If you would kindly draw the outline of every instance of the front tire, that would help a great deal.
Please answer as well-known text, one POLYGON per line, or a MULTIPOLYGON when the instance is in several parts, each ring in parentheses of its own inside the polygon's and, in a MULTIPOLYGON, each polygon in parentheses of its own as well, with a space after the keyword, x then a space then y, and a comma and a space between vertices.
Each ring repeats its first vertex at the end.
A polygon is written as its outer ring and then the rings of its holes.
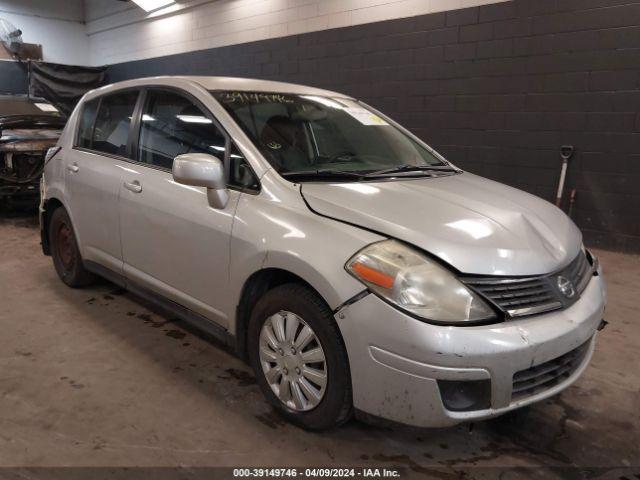
POLYGON ((49 243, 51 247, 51 253, 56 271, 61 280, 70 287, 75 288, 81 287, 89 285, 95 281, 95 276, 85 269, 77 243, 74 230, 69 215, 63 207, 59 207, 52 214, 49 224, 49 243))
POLYGON ((268 400, 287 420, 306 429, 319 430, 335 427, 347 421, 352 413, 351 383, 348 360, 343 341, 330 309, 317 293, 304 285, 296 284, 285 284, 268 291, 256 304, 250 318, 248 337, 249 359, 261 389, 268 400))

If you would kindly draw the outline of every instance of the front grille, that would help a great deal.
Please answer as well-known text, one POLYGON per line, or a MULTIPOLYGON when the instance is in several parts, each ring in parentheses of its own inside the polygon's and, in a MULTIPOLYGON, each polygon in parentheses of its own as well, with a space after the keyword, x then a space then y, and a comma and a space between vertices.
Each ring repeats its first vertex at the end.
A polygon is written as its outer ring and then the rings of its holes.
POLYGON ((562 307, 549 283, 543 278, 525 278, 523 279, 474 279, 466 282, 476 290, 512 316, 518 316, 526 314, 538 313, 562 307))
POLYGON ((587 342, 573 350, 557 358, 533 367, 515 373, 513 377, 512 397, 512 401, 517 400, 534 395, 550 388, 569 378, 576 370, 583 360, 589 347, 589 340, 587 342))
POLYGON ((575 260, 564 270, 564 274, 576 287, 577 293, 582 293, 586 287, 590 278, 590 271, 591 263, 584 252, 581 252, 575 260))
POLYGON ((465 283, 511 317, 516 317, 546 312, 569 306, 577 300, 586 287, 594 270, 593 260, 585 251, 581 250, 577 257, 566 267, 562 270, 550 275, 531 277, 484 277, 462 278, 465 283), (559 276, 565 277, 571 282, 575 289, 575 294, 571 297, 567 297, 560 292, 557 285, 559 276))

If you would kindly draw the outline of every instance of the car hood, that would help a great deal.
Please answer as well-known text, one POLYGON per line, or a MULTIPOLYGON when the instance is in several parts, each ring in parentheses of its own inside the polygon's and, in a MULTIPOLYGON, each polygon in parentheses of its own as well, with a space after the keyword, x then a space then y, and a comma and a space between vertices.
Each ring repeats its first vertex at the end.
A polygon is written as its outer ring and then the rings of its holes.
POLYGON ((550 273, 568 264, 578 254, 582 240, 581 234, 573 222, 559 209, 538 197, 493 181, 466 172, 457 175, 364 183, 302 183, 301 192, 309 207, 318 214, 361 227, 410 243, 438 257, 462 273, 488 275, 534 275, 550 273))

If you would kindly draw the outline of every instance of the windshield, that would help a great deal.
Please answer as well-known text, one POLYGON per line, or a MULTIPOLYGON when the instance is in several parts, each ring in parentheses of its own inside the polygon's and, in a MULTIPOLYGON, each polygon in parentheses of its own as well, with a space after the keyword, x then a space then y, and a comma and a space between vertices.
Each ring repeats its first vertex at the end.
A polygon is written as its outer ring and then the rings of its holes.
POLYGON ((303 174, 341 174, 352 178, 357 174, 388 173, 399 168, 406 170, 418 170, 423 167, 427 168, 448 167, 439 157, 373 112, 354 100, 319 96, 256 92, 214 91, 213 95, 246 133, 274 168, 285 177, 303 174))

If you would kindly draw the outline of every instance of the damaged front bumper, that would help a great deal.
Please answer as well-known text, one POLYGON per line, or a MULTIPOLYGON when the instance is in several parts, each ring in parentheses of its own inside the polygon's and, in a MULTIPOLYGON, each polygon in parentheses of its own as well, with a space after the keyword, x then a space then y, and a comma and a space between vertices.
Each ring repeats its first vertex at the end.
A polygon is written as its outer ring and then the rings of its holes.
POLYGON ((346 344, 352 377, 354 407, 369 415, 419 427, 443 427, 466 421, 490 418, 551 396, 566 388, 582 374, 593 354, 596 332, 601 323, 606 299, 604 283, 599 273, 592 277, 578 301, 564 310, 486 326, 453 327, 437 326, 409 317, 371 294, 337 312, 336 318, 346 344))

